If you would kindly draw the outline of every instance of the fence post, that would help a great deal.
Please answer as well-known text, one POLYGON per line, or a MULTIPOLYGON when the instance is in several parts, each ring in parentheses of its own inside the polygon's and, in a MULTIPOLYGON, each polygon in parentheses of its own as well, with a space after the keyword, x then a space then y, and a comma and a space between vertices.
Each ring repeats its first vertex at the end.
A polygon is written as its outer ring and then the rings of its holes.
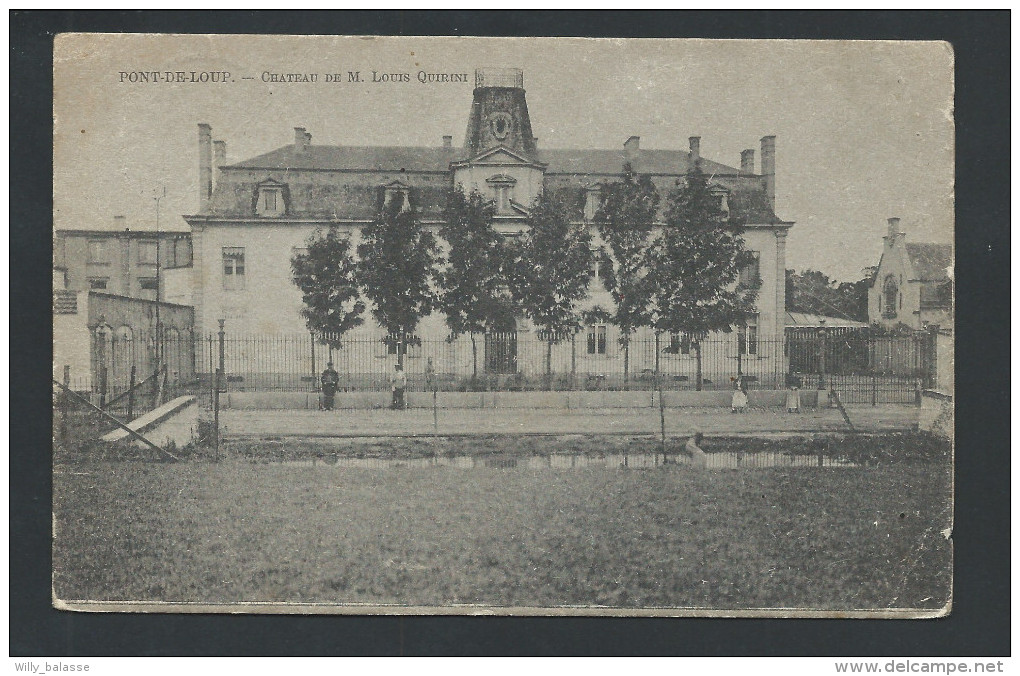
POLYGON ((310 341, 311 373, 312 376, 313 391, 319 391, 319 388, 317 374, 315 350, 315 339, 314 332, 309 331, 310 341))
POLYGON ((60 433, 62 442, 66 447, 67 439, 67 419, 69 408, 70 398, 67 393, 70 387, 70 365, 64 365, 63 370, 63 382, 66 389, 61 391, 60 395, 61 417, 61 422, 60 433))
POLYGON ((100 408, 105 408, 107 398, 108 376, 107 368, 105 365, 100 367, 100 408))
POLYGON ((877 376, 874 374, 872 374, 872 383, 871 402, 872 406, 877 406, 877 376))
POLYGON ((133 419, 134 399, 134 389, 136 385, 136 367, 133 363, 130 370, 129 382, 128 403, 128 418, 129 420, 133 419))
MULTIPOLYGON (((225 354, 224 347, 225 331, 224 329, 225 319, 219 319, 218 344, 218 356, 219 354, 218 368, 221 378, 225 370, 225 354)), ((218 391, 221 384, 218 377, 217 389, 218 391)))
POLYGON ((214 458, 217 462, 220 458, 219 449, 220 444, 219 421, 220 386, 221 370, 217 368, 214 376, 213 405, 214 419, 213 423, 214 427, 213 432, 214 458))

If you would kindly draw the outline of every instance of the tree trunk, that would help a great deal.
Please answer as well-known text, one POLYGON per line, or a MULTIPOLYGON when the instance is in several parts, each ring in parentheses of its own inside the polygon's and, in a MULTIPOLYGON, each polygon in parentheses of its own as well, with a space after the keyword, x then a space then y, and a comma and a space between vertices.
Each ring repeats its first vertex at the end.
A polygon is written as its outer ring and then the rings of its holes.
POLYGON ((625 391, 629 390, 629 365, 630 361, 629 358, 630 334, 624 334, 624 379, 623 388, 625 391))
POLYGON ((552 387, 551 355, 553 342, 552 338, 547 339, 546 369, 546 389, 551 391, 552 387))
POLYGON ((696 364, 696 391, 702 391, 703 387, 702 362, 702 355, 700 341, 696 341, 693 345, 695 350, 696 364))
POLYGON ((476 389, 477 375, 477 349, 475 331, 470 333, 472 348, 473 365, 472 380, 471 382, 472 390, 476 389))

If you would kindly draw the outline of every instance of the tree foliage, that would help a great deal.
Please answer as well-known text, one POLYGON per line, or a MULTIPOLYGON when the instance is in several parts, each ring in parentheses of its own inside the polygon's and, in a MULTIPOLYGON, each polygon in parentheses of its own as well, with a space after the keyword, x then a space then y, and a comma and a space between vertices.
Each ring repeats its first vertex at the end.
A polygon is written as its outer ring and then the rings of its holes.
POLYGON ((572 217, 570 207, 561 199, 547 192, 540 195, 532 207, 527 220, 527 229, 510 249, 515 260, 509 282, 515 302, 543 333, 547 342, 547 374, 550 369, 552 344, 576 332, 580 327, 581 315, 578 304, 588 296, 587 289, 592 265, 591 236, 586 226, 572 217))
POLYGON ((714 331, 730 332, 734 326, 742 326, 754 311, 759 282, 736 284, 740 270, 754 262, 753 254, 745 248, 740 227, 729 222, 721 204, 721 198, 711 190, 706 176, 696 167, 669 193, 664 230, 649 249, 649 273, 654 282, 652 289, 652 322, 658 330, 682 334, 694 345, 697 362, 697 388, 701 389, 701 358, 700 343, 714 331))
POLYGON ((336 227, 331 227, 325 234, 319 229, 307 239, 307 252, 293 255, 291 262, 294 283, 300 288, 304 305, 300 311, 310 331, 321 334, 325 343, 339 349, 341 338, 346 332, 363 324, 364 320, 362 316, 366 308, 360 296, 356 272, 357 266, 351 255, 351 244, 348 238, 341 235, 336 227))
POLYGON ((661 198, 647 175, 637 176, 628 162, 623 168, 623 181, 603 185, 601 204, 594 220, 600 235, 607 247, 612 261, 603 261, 605 286, 613 298, 614 306, 608 319, 621 330, 620 342, 625 354, 625 382, 629 375, 629 344, 635 330, 651 323, 649 284, 647 273, 647 249, 661 198))
POLYGON ((825 274, 819 271, 808 269, 801 273, 790 270, 786 270, 786 310, 868 322, 868 288, 869 282, 867 278, 854 282, 840 282, 831 279, 825 274))
MULTIPOLYGON (((398 193, 389 203, 381 208, 376 219, 362 230, 362 241, 357 248, 359 259, 357 267, 359 280, 367 298, 372 301, 371 314, 388 335, 388 340, 397 340, 403 345, 414 335, 420 320, 431 312, 437 301, 436 293, 433 285, 439 253, 435 237, 421 226, 412 204, 404 210, 404 197, 398 193)), ((399 349, 398 358, 402 363, 403 349, 399 349)))
POLYGON ((439 308, 445 313, 447 325, 454 336, 503 329, 512 323, 514 312, 505 269, 507 261, 503 238, 493 227, 494 205, 477 191, 466 194, 458 187, 448 192, 444 216, 444 224, 439 232, 448 245, 446 264, 439 276, 440 285, 439 308))

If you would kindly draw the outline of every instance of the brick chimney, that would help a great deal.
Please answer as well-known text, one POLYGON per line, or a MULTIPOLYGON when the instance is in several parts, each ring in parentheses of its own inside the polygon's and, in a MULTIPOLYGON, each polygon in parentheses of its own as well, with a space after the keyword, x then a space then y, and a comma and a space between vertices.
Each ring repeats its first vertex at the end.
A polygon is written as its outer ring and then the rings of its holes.
POLYGON ((452 135, 444 135, 442 138, 442 148, 452 148, 452 135))
POLYGON ((640 149, 640 136, 631 136, 625 141, 624 146, 627 161, 633 164, 636 160, 640 149))
POLYGON ((740 159, 741 157, 740 166, 740 174, 745 175, 754 175, 754 157, 755 153, 754 149, 746 149, 741 152, 740 159))
POLYGON ((221 140, 213 141, 213 173, 214 185, 219 182, 219 170, 227 164, 226 157, 226 142, 221 140))
POLYGON ((211 125, 204 123, 198 123, 199 154, 199 212, 204 212, 208 207, 212 192, 212 138, 211 125))
POLYGON ((294 130, 295 133, 294 142, 295 149, 299 151, 304 151, 310 144, 311 137, 304 127, 295 127, 294 130))
POLYGON ((770 135, 761 138, 761 173, 765 180, 765 186, 767 195, 774 211, 775 205, 775 136, 770 135))
POLYGON ((906 234, 902 229, 900 225, 900 218, 896 217, 891 217, 887 219, 887 233, 886 240, 888 245, 892 246, 895 241, 898 237, 906 234))
POLYGON ((534 144, 537 150, 538 145, 539 141, 539 137, 533 137, 534 144))
POLYGON ((689 136, 690 162, 693 167, 700 161, 700 136, 689 136))

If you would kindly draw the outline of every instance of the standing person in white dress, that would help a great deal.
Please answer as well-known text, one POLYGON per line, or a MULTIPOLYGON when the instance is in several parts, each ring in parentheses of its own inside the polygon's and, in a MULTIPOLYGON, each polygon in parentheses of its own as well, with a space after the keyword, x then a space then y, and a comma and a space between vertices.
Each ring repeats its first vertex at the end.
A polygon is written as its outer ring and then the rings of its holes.
POLYGON ((703 434, 699 431, 695 431, 693 435, 689 437, 685 445, 685 452, 691 459, 691 463, 695 468, 704 469, 707 465, 707 454, 699 447, 703 440, 703 434))
POLYGON ((733 413, 741 413, 746 412, 748 404, 748 399, 742 377, 738 376, 735 382, 735 389, 731 404, 731 409, 733 413))

